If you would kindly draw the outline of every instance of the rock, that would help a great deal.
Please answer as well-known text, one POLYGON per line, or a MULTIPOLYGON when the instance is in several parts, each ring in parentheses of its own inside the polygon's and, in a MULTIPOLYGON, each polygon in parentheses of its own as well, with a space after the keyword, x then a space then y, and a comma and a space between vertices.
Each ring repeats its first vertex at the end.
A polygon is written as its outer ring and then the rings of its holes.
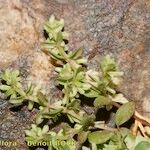
MULTIPOLYGON (((150 4, 149 0, 90 0, 36 0, 0 0, 0 66, 0 71, 10 68, 19 69, 25 84, 29 80, 41 85, 48 94, 53 93, 55 90, 53 80, 53 67, 49 62, 48 58, 40 49, 40 43, 44 40, 43 23, 52 13, 59 18, 64 18, 66 24, 64 29, 70 33, 69 48, 70 46, 70 51, 79 47, 84 47, 86 56, 87 56, 90 62, 89 68, 92 67, 97 67, 97 63, 103 55, 110 54, 117 59, 120 69, 125 72, 123 83, 119 88, 120 91, 124 93, 127 98, 136 101, 137 110, 144 115, 150 117, 150 110, 149 106, 150 102, 150 44, 150 4)), ((5 132, 6 129, 0 128, 0 140, 6 137, 10 139, 13 138, 19 141, 23 141, 22 132, 23 128, 28 126, 31 122, 28 115, 28 111, 23 108, 18 112, 13 115, 7 107, 10 105, 4 102, 0 104, 0 109, 2 114, 0 118, 1 126, 13 124, 17 129, 13 133, 5 132), (25 110, 24 121, 22 117, 15 114, 21 115, 25 110), (5 109, 2 108, 5 104, 5 109), (15 120, 17 120, 17 125, 15 120)), ((23 142, 17 149, 28 149, 23 142)), ((51 95, 53 97, 59 96, 59 92, 51 95)), ((4 147, 4 150, 9 148, 4 147)))

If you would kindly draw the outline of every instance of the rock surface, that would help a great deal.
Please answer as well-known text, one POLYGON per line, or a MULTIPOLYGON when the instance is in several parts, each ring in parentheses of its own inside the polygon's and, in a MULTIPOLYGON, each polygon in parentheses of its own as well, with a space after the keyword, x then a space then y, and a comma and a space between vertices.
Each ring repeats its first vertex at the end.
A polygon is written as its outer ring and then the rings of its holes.
MULTIPOLYGON (((53 68, 49 62, 48 58, 44 53, 40 51, 40 43, 44 40, 43 23, 52 13, 59 18, 64 18, 66 24, 64 29, 70 33, 70 40, 69 45, 71 50, 80 47, 84 47, 85 51, 85 55, 89 58, 90 66, 96 66, 97 61, 105 54, 109 54, 116 58, 121 70, 125 72, 125 76, 122 84, 119 89, 121 91, 130 99, 135 101, 137 106, 138 111, 150 117, 150 47, 150 0, 78 0, 4 0, 0 0, 0 71, 4 70, 7 68, 19 69, 23 78, 25 83, 29 81, 40 84, 45 90, 50 92, 54 90, 52 77, 51 74, 53 68)), ((26 108, 21 108, 19 112, 13 112, 9 110, 10 105, 6 101, 0 100, 0 140, 8 139, 17 141, 18 145, 14 150, 28 150, 23 139, 23 129, 27 127, 32 122, 33 114, 26 111, 26 108)), ((9 148, 0 146, 0 150, 11 149, 9 148)))

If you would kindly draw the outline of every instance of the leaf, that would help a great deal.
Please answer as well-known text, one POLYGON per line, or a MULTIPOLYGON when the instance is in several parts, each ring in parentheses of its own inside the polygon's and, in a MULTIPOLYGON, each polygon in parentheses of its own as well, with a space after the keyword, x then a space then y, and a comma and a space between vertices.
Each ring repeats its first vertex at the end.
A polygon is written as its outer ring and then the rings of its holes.
POLYGON ((99 96, 99 93, 91 89, 87 90, 86 90, 84 94, 85 96, 90 98, 94 98, 99 96))
POLYGON ((24 98, 25 97, 20 96, 20 97, 13 98, 9 100, 10 103, 15 104, 21 104, 23 102, 24 98))
POLYGON ((146 139, 140 135, 135 136, 135 134, 134 136, 130 130, 129 131, 127 135, 124 140, 124 141, 126 145, 129 150, 148 150, 146 145, 148 145, 148 149, 150 146, 150 142, 146 139))
POLYGON ((89 133, 88 138, 89 142, 92 143, 98 144, 102 144, 108 141, 114 134, 113 132, 109 131, 94 131, 96 132, 89 133))
POLYGON ((101 95, 97 97, 94 102, 94 106, 97 107, 101 108, 102 107, 108 105, 109 105, 113 102, 110 100, 110 98, 103 96, 102 97, 101 95))
POLYGON ((98 150, 97 147, 98 146, 94 143, 91 144, 91 149, 94 150, 98 150))
POLYGON ((0 90, 5 91, 9 90, 10 88, 11 90, 11 87, 6 85, 0 85, 0 90))
POLYGON ((80 144, 81 142, 81 144, 85 142, 87 139, 89 132, 90 131, 84 132, 86 131, 81 131, 78 135, 78 140, 80 144))
POLYGON ((138 143, 134 150, 150 150, 150 143, 146 141, 141 141, 143 142, 138 143))
POLYGON ((116 71, 112 71, 111 73, 111 71, 107 73, 111 78, 111 80, 115 85, 119 85, 120 81, 120 77, 123 76, 123 72, 116 71))
POLYGON ((20 81, 20 78, 18 77, 19 75, 19 71, 17 70, 12 72, 11 73, 11 79, 13 84, 14 82, 14 84, 18 81, 20 81))
POLYGON ((14 94, 14 90, 12 89, 8 89, 10 90, 7 90, 5 94, 7 95, 5 96, 9 96, 14 94))
POLYGON ((63 60, 63 57, 61 55, 53 53, 54 52, 48 51, 52 58, 56 60, 63 60))
POLYGON ((94 116, 96 115, 91 114, 93 115, 84 115, 84 116, 81 122, 82 125, 84 130, 87 130, 89 126, 90 126, 94 125, 94 121, 96 117, 94 116))
POLYGON ((144 142, 149 142, 147 139, 140 135, 138 135, 134 138, 137 138, 135 139, 134 150, 135 150, 135 148, 139 143, 144 142))
POLYGON ((63 42, 63 37, 62 32, 58 32, 57 35, 57 37, 56 42, 61 44, 62 40, 63 42))
POLYGON ((49 130, 49 126, 48 125, 44 125, 42 130, 42 134, 46 134, 49 130))
POLYGON ((54 35, 55 37, 55 34, 59 32, 63 29, 64 25, 64 20, 63 19, 59 20, 57 20, 56 21, 55 16, 52 15, 49 19, 49 21, 46 21, 44 25, 44 28, 49 35, 51 39, 54 35))
MULTIPOLYGON (((73 123, 76 122, 76 123, 80 123, 80 120, 72 115, 68 114, 67 113, 68 118, 72 124, 73 123)), ((76 115, 75 112, 74 114, 76 115)))
POLYGON ((46 96, 41 92, 38 92, 37 96, 38 98, 39 104, 42 106, 46 106, 48 102, 48 100, 46 96))
POLYGON ((69 103, 67 107, 75 110, 79 110, 81 108, 80 103, 82 102, 78 99, 74 99, 76 100, 73 100, 69 103))
POLYGON ((70 58, 75 60, 81 57, 83 53, 83 49, 81 48, 78 49, 71 54, 70 58))
POLYGON ((48 145, 48 150, 53 150, 53 148, 51 144, 48 145))
POLYGON ((129 150, 131 150, 129 149, 133 150, 135 146, 136 137, 132 134, 130 133, 125 137, 124 141, 126 145, 129 150))
POLYGON ((49 112, 49 115, 56 115, 62 112, 63 110, 63 108, 60 108, 53 110, 49 112))
MULTIPOLYGON (((122 138, 120 131, 116 131, 114 135, 114 136, 111 137, 111 141, 110 142, 112 146, 114 149, 114 150, 118 149, 116 150, 124 150, 126 146, 125 145, 122 138)), ((109 150, 109 146, 108 149, 109 150)), ((111 147, 110 148, 111 150, 111 147)))
POLYGON ((70 122, 73 123, 74 123, 74 121, 71 116, 67 114, 67 116, 70 122))
POLYGON ((115 59, 110 58, 110 56, 108 55, 106 56, 102 59, 102 60, 100 64, 102 71, 104 75, 108 72, 111 71, 116 71, 116 64, 114 60, 115 59))
POLYGON ((80 58, 82 59, 78 59, 75 61, 79 64, 87 64, 87 59, 85 58, 80 58))
POLYGON ((123 104, 128 102, 128 101, 124 96, 124 95, 120 93, 121 94, 116 94, 112 99, 112 101, 123 104))
POLYGON ((33 109, 34 103, 35 102, 29 101, 28 105, 28 109, 31 110, 33 109))
POLYGON ((119 108, 116 113, 115 118, 115 122, 117 126, 119 126, 126 122, 127 121, 133 116, 135 109, 135 103, 133 102, 130 102, 126 103, 119 108))
POLYGON ((120 128, 120 133, 123 138, 126 138, 130 133, 131 135, 131 131, 127 128, 120 128))
POLYGON ((84 146, 83 145, 82 150, 90 150, 90 148, 84 146))
POLYGON ((44 119, 43 118, 41 114, 38 114, 36 117, 36 124, 38 124, 42 123, 44 119))

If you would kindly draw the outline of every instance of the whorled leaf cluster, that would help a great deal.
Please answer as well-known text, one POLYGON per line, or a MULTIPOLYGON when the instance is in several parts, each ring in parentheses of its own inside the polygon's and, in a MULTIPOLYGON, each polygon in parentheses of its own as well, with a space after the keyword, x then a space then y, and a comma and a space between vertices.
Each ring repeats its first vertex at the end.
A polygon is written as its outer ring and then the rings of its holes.
POLYGON ((62 86, 63 97, 51 105, 50 100, 45 94, 41 92, 40 88, 31 84, 26 88, 21 84, 21 79, 19 75, 19 71, 13 71, 7 70, 1 74, 1 83, 0 88, 8 97, 10 103, 20 105, 27 101, 29 110, 31 110, 35 107, 39 110, 36 119, 35 124, 32 124, 31 128, 25 131, 27 144, 28 143, 33 146, 38 146, 43 142, 47 142, 47 146, 48 150, 73 150, 77 149, 88 150, 141 150, 140 147, 145 148, 150 147, 149 141, 141 136, 135 136, 129 129, 120 127, 122 125, 126 122, 133 116, 135 109, 135 104, 125 99, 122 94, 116 92, 116 87, 120 81, 120 77, 124 74, 119 71, 114 60, 109 56, 105 56, 101 61, 99 65, 99 71, 91 70, 87 70, 88 61, 83 55, 83 49, 81 48, 74 51, 69 51, 67 45, 68 35, 64 30, 64 19, 58 20, 53 15, 44 25, 44 29, 47 33, 48 37, 42 45, 42 49, 47 52, 56 65, 55 71, 57 72, 57 77, 56 82, 62 86), (108 111, 112 111, 112 109, 116 103, 123 104, 116 112, 114 119, 117 128, 108 128, 105 122, 97 119, 97 114, 86 111, 82 108, 83 104, 82 103, 89 101, 93 103, 92 109, 97 110, 104 108, 108 111), (59 131, 55 131, 48 122, 45 125, 45 120, 53 120, 53 127, 58 120, 62 120, 62 126, 59 131), (64 123, 62 117, 67 117, 68 121, 64 123))

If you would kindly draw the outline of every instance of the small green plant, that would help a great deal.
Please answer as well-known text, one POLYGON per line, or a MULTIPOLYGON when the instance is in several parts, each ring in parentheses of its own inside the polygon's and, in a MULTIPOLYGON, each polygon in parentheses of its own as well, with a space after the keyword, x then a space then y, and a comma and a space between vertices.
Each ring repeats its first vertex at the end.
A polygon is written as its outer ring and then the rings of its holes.
POLYGON ((68 35, 67 33, 63 31, 64 27, 64 21, 55 19, 53 15, 44 25, 44 29, 47 33, 48 37, 42 45, 42 47, 56 63, 55 70, 57 73, 57 77, 56 82, 62 86, 63 97, 51 105, 49 98, 43 93, 39 87, 31 84, 27 87, 23 86, 19 75, 19 71, 13 71, 7 70, 1 74, 1 83, 0 88, 6 95, 9 99, 9 102, 15 105, 21 105, 28 101, 28 107, 31 111, 35 106, 38 110, 38 113, 36 117, 35 124, 31 124, 31 129, 25 130, 26 140, 32 146, 43 146, 41 142, 47 142, 47 146, 48 150, 75 150, 77 149, 88 150, 147 150, 150 146, 149 138, 150 132, 150 120, 139 115, 135 110, 135 106, 134 102, 130 102, 120 93, 116 93, 116 88, 120 81, 123 72, 118 71, 115 61, 108 55, 101 60, 98 71, 90 70, 87 69, 87 60, 83 55, 83 49, 81 48, 74 51, 69 51, 66 42, 68 35), (115 124, 114 128, 109 127, 105 121, 98 120, 101 116, 96 117, 98 109, 105 108, 108 112, 113 112, 112 107, 118 107, 114 119, 115 124), (135 118, 135 122, 133 130, 121 127, 119 127, 133 117, 135 118), (94 113, 83 109, 83 103, 88 103, 88 100, 94 104, 91 107, 94 113), (62 121, 59 131, 55 130, 56 122, 61 119, 62 121), (45 120, 51 120, 54 127, 54 129, 48 121, 45 125, 45 120), (69 121, 63 121, 62 117, 67 117, 69 121), (143 125, 147 125, 145 129, 143 125), (138 126, 140 130, 138 131, 138 126))

